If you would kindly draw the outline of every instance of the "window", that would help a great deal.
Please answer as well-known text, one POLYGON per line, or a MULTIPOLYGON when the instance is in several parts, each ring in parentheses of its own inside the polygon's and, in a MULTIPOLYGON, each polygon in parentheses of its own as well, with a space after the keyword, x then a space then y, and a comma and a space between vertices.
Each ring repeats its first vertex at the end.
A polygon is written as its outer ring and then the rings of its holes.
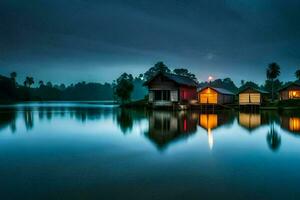
POLYGON ((296 98, 300 98, 300 90, 292 90, 290 91, 289 92, 289 98, 291 99, 296 98))
POLYGON ((156 90, 154 94, 155 94, 155 100, 158 101, 170 101, 170 90, 156 90))

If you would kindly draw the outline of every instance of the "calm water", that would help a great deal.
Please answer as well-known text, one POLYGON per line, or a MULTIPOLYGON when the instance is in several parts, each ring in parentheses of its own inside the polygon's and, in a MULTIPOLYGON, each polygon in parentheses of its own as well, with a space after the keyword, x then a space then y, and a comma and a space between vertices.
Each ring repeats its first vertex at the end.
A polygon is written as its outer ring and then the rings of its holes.
POLYGON ((1 199, 184 199, 300 199, 300 112, 264 112, 253 114, 245 113, 223 112, 215 114, 208 114, 196 112, 168 112, 156 111, 150 112, 127 110, 122 110, 111 105, 101 105, 94 103, 58 103, 36 104, 24 104, 0 107, 0 191, 1 199))

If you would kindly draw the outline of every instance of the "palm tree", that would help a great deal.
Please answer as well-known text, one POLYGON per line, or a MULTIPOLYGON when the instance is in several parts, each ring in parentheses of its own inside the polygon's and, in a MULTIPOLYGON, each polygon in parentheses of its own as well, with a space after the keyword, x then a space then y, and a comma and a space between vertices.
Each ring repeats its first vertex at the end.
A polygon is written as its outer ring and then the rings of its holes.
POLYGON ((24 82, 25 87, 29 86, 28 87, 30 88, 31 85, 34 84, 34 80, 33 77, 29 77, 27 76, 24 82))
POLYGON ((298 69, 295 73, 296 78, 299 80, 300 80, 300 69, 298 69))
POLYGON ((272 83, 272 103, 274 100, 274 81, 280 74, 280 66, 276 63, 274 62, 269 64, 266 72, 267 79, 271 81, 272 83))

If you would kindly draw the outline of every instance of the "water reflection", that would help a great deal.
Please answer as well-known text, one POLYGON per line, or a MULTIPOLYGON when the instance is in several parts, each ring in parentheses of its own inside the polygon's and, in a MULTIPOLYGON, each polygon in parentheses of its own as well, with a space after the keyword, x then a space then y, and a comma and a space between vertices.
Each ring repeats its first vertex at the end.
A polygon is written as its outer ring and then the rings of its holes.
POLYGON ((12 108, 8 109, 4 109, 0 111, 0 132, 1 134, 1 130, 7 128, 9 126, 13 134, 14 133, 16 132, 16 110, 12 108))
MULTIPOLYGON (((300 115, 296 112, 276 112, 264 111, 255 113, 235 112, 204 113, 183 111, 179 112, 161 111, 152 111, 125 109, 98 107, 66 106, 25 106, 18 107, 1 108, 0 115, 0 132, 8 127, 12 133, 22 131, 22 124, 24 124, 25 131, 33 131, 36 123, 44 122, 49 123, 57 119, 63 123, 67 123, 72 119, 84 124, 92 120, 99 122, 105 119, 112 120, 114 123, 107 126, 116 126, 124 134, 129 134, 140 129, 136 126, 143 120, 148 126, 139 133, 153 143, 159 150, 163 150, 170 145, 181 140, 184 140, 204 129, 207 134, 208 144, 210 149, 214 147, 215 130, 218 129, 225 134, 229 132, 239 132, 241 126, 250 132, 258 131, 259 126, 267 129, 262 129, 268 145, 271 150, 275 151, 279 149, 281 144, 284 132, 290 133, 296 136, 300 136, 300 115), (22 122, 17 124, 17 120, 22 122), (18 126, 21 126, 19 131, 18 126)), ((55 127, 52 129, 55 131, 55 127)))
POLYGON ((267 141, 269 148, 273 151, 277 151, 279 148, 281 144, 281 137, 275 128, 275 123, 273 123, 270 125, 270 129, 267 134, 267 141))
POLYGON ((220 112, 222 113, 212 114, 207 114, 209 113, 203 114, 199 114, 199 126, 207 130, 208 142, 210 150, 211 149, 213 148, 214 142, 213 134, 213 130, 226 124, 232 124, 233 122, 233 115, 232 115, 227 112, 220 112))
POLYGON ((158 149, 162 150, 166 148, 170 144, 180 139, 184 139, 195 133, 197 129, 197 115, 187 112, 182 111, 180 112, 155 111, 154 111, 149 113, 148 117, 149 123, 149 130, 145 133, 146 137, 150 140, 156 145, 158 149))
POLYGON ((291 133, 295 135, 299 135, 300 137, 300 114, 296 113, 288 112, 283 112, 280 117, 281 125, 282 128, 289 131, 291 133))

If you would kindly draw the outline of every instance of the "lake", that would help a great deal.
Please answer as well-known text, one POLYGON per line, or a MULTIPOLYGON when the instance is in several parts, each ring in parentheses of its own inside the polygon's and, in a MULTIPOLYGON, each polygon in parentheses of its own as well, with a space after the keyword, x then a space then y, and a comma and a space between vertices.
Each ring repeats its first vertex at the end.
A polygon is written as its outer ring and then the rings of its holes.
POLYGON ((0 107, 0 189, 1 199, 192 199, 300 199, 300 165, 300 112, 277 112, 263 111, 259 113, 231 112, 219 112, 215 113, 123 110, 111 104, 54 102, 52 103, 26 103, 0 107))

